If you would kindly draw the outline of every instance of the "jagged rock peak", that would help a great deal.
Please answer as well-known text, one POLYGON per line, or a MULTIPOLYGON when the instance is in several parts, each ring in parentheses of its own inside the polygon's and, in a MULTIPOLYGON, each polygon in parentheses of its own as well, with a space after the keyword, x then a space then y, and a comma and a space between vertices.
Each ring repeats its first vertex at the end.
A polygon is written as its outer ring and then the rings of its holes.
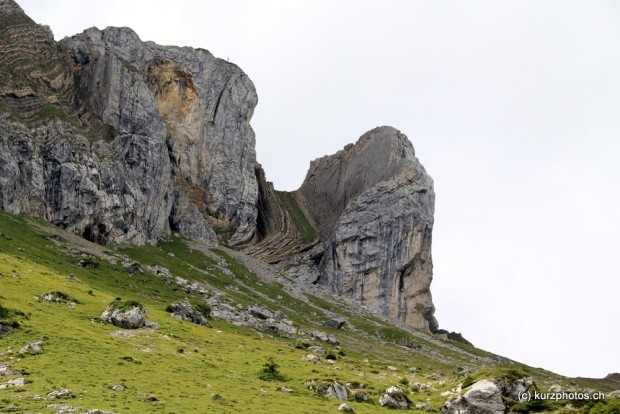
POLYGON ((406 136, 394 128, 383 126, 367 132, 353 145, 349 145, 334 155, 323 157, 312 162, 306 178, 299 191, 309 214, 321 233, 326 248, 319 266, 320 277, 315 281, 332 293, 367 307, 377 313, 406 323, 412 326, 433 331, 437 329, 430 289, 432 273, 431 245, 434 208, 433 181, 416 158, 413 146, 406 136))

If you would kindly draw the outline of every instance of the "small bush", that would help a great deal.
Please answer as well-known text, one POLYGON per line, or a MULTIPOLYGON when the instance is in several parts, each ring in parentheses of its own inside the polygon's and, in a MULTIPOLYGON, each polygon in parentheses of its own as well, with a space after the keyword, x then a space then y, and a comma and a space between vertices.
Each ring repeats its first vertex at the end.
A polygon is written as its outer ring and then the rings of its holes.
POLYGON ((286 377, 280 373, 278 365, 271 356, 265 364, 264 364, 262 369, 258 375, 259 379, 266 381, 286 381, 286 377))
POLYGON ((326 355, 326 359, 331 360, 336 360, 337 358, 335 354, 331 352, 330 352, 326 355))
POLYGON ((405 377, 404 377, 399 381, 399 385, 400 384, 404 386, 408 386, 409 384, 409 379, 405 377))
POLYGON ((201 302, 194 305, 194 308, 204 316, 207 318, 210 318, 211 311, 211 307, 208 304, 201 302))
POLYGON ((464 378, 462 385, 462 387, 463 389, 468 387, 474 384, 475 381, 474 380, 471 376, 468 375, 468 376, 464 378))
POLYGON ((5 308, 1 305, 0 306, 0 318, 7 318, 9 315, 9 310, 5 308))

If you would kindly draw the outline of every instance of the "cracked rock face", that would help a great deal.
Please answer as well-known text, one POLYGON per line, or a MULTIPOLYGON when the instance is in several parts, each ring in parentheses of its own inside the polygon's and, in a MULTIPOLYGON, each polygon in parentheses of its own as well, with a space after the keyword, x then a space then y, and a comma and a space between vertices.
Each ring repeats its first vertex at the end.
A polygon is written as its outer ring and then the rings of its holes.
POLYGON ((228 243, 235 245, 253 240, 256 226, 258 187, 254 170, 256 162, 254 133, 249 123, 258 99, 252 81, 237 66, 216 58, 206 50, 163 46, 143 41, 128 28, 89 29, 80 34, 56 43, 45 28, 36 24, 11 0, 1 0, 0 17, 4 29, 1 44, 0 72, 12 75, 2 77, 0 87, 0 207, 10 212, 38 215, 97 243, 124 242, 140 244, 159 240, 174 230, 189 238, 215 244, 217 240, 213 228, 217 226, 228 234, 228 243), (35 63, 21 67, 23 61, 35 63))
MULTIPOLYGON (((108 28, 102 31, 92 28, 80 34, 62 40, 60 44, 81 67, 80 86, 86 93, 85 105, 122 133, 138 133, 166 143, 177 192, 182 193, 175 205, 172 219, 179 222, 179 229, 185 233, 191 233, 186 223, 190 220, 199 224, 201 215, 217 226, 235 229, 228 242, 235 244, 247 242, 254 236, 258 190, 254 169, 256 162, 254 133, 249 123, 258 100, 253 83, 237 66, 216 58, 206 50, 157 45, 151 42, 142 42, 134 32, 126 28, 108 28)), ((215 238, 207 230, 197 229, 204 237, 215 238)))
POLYGON ((379 127, 363 135, 355 145, 349 145, 334 155, 321 158, 312 162, 305 180, 299 191, 303 194, 306 206, 327 245, 319 266, 320 274, 316 282, 332 293, 368 307, 373 311, 422 329, 433 330, 437 329, 430 289, 432 274, 431 246, 434 206, 433 182, 415 156, 413 146, 404 134, 391 127, 379 127))

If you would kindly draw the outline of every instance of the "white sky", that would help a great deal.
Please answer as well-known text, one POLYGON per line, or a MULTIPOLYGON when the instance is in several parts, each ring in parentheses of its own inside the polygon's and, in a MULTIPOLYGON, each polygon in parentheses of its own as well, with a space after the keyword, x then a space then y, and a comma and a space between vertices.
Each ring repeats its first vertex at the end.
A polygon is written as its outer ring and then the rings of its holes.
POLYGON ((130 26, 144 39, 162 44, 201 47, 240 66, 255 83, 260 99, 252 124, 256 132, 258 160, 277 189, 295 190, 302 182, 311 159, 337 151, 377 125, 392 125, 408 135, 420 160, 435 180, 437 198, 433 250, 435 267, 432 290, 441 328, 458 331, 481 348, 565 375, 601 377, 620 370, 619 336, 620 178, 620 3, 611 1, 346 1, 342 0, 310 1, 137 1, 17 0, 34 21, 50 25, 57 39, 83 31, 87 27, 130 26))

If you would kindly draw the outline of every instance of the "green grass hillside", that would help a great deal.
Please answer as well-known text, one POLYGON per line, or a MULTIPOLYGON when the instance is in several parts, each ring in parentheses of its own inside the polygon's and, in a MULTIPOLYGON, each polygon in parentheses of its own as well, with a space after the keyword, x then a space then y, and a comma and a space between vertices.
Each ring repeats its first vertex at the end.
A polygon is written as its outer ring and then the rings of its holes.
MULTIPOLYGON (((336 380, 342 384, 360 382, 372 401, 359 403, 352 395, 347 403, 358 413, 390 412, 378 404, 379 394, 392 384, 403 387, 419 412, 438 412, 455 388, 470 376, 469 380, 498 375, 509 368, 533 376, 541 389, 553 384, 571 387, 570 380, 542 370, 512 363, 475 348, 416 331, 408 331, 360 313, 330 299, 316 295, 292 293, 285 279, 262 280, 234 258, 234 251, 192 249, 182 238, 175 236, 155 246, 123 246, 103 248, 78 239, 39 220, 0 212, 0 322, 14 329, 0 337, 0 366, 8 366, 12 375, 0 375, 0 412, 43 413, 76 412, 98 409, 116 413, 334 413, 343 401, 318 395, 303 384, 309 380, 336 380), (209 319, 210 328, 178 320, 165 311, 169 304, 186 299, 196 305, 202 304, 202 295, 187 293, 177 284, 145 270, 147 265, 164 266, 175 277, 202 282, 210 293, 224 292, 238 309, 258 304, 285 313, 302 332, 323 331, 338 338, 339 346, 310 340, 305 333, 291 339, 236 326, 216 318, 209 319), (117 328, 98 319, 104 308, 117 299, 142 303, 147 313, 147 319, 158 327, 133 330, 117 328), (350 323, 342 330, 327 329, 320 325, 331 316, 343 316, 350 323), (326 349, 319 364, 303 360, 313 344, 326 349), (42 351, 20 356, 21 347, 42 340, 42 351), (40 298, 48 292, 61 292, 65 302, 49 303, 40 298), (53 399, 47 394, 65 388, 71 392, 65 398, 53 399), (133 272, 125 265, 138 262, 143 272, 133 272), (23 385, 5 385, 18 378, 24 378, 23 385), (457 366, 466 370, 456 375, 457 366)), ((613 401, 598 408, 613 409, 613 401)))

